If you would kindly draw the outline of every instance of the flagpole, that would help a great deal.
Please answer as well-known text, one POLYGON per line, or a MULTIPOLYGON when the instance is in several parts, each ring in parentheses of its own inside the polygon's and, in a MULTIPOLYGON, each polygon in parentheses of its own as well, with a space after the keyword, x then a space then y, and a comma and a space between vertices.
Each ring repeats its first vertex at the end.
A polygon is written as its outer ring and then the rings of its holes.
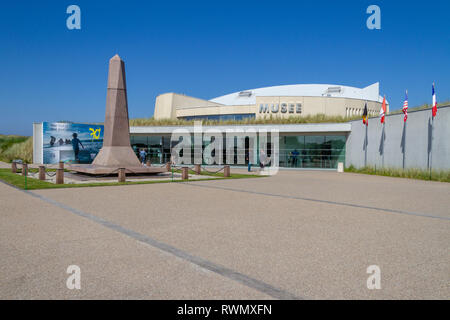
POLYGON ((434 105, 437 104, 435 97, 435 92, 434 81, 433 83, 432 90, 433 96, 432 117, 431 125, 431 129, 430 148, 430 163, 429 170, 430 168, 429 176, 430 181, 432 177, 432 155, 433 137, 434 118, 435 115, 433 109, 434 111, 434 105))
POLYGON ((406 133, 407 125, 407 121, 404 121, 404 133, 403 150, 403 169, 405 169, 405 162, 406 146, 406 133))
POLYGON ((384 140, 385 142, 385 131, 386 113, 385 101, 385 97, 384 95, 382 106, 380 111, 381 119, 383 125, 382 126, 382 145, 381 143, 382 149, 382 168, 384 168, 384 155, 385 151, 384 149, 385 145, 384 140), (381 113, 382 110, 383 113, 381 113))
POLYGON ((405 94, 406 92, 405 101, 403 106, 404 120, 404 131, 403 150, 403 171, 405 168, 406 150, 406 139, 407 131, 406 133, 407 127, 407 118, 408 100, 408 91, 406 88, 405 94), (405 107, 405 102, 406 104, 406 110, 405 107))
POLYGON ((367 155, 368 139, 368 118, 367 116, 367 121, 365 127, 366 127, 365 134, 366 132, 365 143, 365 167, 367 167, 367 155))
POLYGON ((429 170, 430 168, 429 174, 429 178, 431 181, 432 173, 432 155, 433 137, 433 131, 434 117, 432 116, 431 126, 431 130, 430 147, 430 163, 429 170))
MULTIPOLYGON (((365 132, 365 151, 364 166, 367 167, 367 155, 368 137, 368 120, 369 122, 368 111, 366 115, 365 132)), ((365 107, 364 111, 368 110, 367 109, 367 100, 365 103, 365 107)))
POLYGON ((385 128, 386 116, 384 116, 383 127, 382 137, 383 141, 382 142, 382 168, 384 168, 384 160, 385 148, 384 150, 385 146, 385 128))

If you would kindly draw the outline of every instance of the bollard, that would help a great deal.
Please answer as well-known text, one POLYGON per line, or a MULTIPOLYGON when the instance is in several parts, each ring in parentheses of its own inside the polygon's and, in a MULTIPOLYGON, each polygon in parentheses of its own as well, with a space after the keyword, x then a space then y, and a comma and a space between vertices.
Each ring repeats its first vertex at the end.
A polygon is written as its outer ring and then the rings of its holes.
POLYGON ((166 169, 167 171, 171 171, 171 164, 172 163, 168 162, 166 164, 166 169))
POLYGON ((118 175, 118 182, 125 182, 126 180, 126 175, 125 168, 119 168, 118 175))
POLYGON ((13 161, 12 164, 12 168, 11 166, 12 173, 17 173, 17 166, 16 162, 13 161))
POLYGON ((28 165, 25 163, 23 163, 22 166, 22 176, 26 176, 28 173, 28 165))
POLYGON ((148 160, 147 159, 146 164, 147 167, 151 167, 151 162, 152 161, 148 160))
POLYGON ((189 168, 187 167, 182 167, 182 180, 188 180, 188 172, 189 168))
POLYGON ((59 169, 64 169, 64 163, 65 162, 61 161, 59 163, 59 169))
POLYGON ((201 173, 201 165, 199 164, 195 164, 194 166, 194 170, 196 173, 196 174, 200 175, 201 173))
POLYGON ((230 167, 231 166, 228 165, 224 166, 224 177, 230 177, 230 167))
POLYGON ((64 184, 64 169, 59 168, 57 169, 56 170, 56 184, 64 184))
POLYGON ((45 166, 39 166, 39 180, 45 180, 45 166))

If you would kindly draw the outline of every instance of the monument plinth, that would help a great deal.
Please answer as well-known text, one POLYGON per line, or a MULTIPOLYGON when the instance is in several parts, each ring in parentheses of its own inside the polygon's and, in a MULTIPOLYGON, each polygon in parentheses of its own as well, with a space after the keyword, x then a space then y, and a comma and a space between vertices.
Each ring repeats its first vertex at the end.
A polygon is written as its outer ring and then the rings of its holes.
POLYGON ((142 165, 131 147, 130 140, 126 82, 124 61, 116 54, 114 57, 110 59, 109 66, 106 107, 103 145, 92 164, 88 165, 78 164, 73 164, 69 166, 69 170, 91 174, 104 174, 111 173, 121 168, 125 168, 128 172, 135 173, 150 173, 167 172, 166 167, 147 167, 142 165))

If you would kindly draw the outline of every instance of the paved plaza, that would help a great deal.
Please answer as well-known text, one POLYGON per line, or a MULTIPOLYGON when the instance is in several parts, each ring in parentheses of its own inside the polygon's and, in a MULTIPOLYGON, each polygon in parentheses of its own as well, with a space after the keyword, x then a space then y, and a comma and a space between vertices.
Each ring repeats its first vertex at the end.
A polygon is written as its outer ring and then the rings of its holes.
POLYGON ((0 299, 335 299, 450 299, 450 184, 435 182, 324 171, 293 171, 285 170, 272 177, 123 186, 22 191, 0 182, 0 299), (66 286, 68 265, 78 265, 81 270, 81 290, 69 290, 66 286), (381 269, 381 289, 368 290, 366 268, 375 264, 381 269))

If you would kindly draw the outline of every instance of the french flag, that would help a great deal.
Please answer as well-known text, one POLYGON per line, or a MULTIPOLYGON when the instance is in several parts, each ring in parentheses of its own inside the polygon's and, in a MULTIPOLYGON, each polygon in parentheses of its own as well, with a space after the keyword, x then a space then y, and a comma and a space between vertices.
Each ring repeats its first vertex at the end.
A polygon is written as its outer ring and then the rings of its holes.
POLYGON ((432 89, 432 117, 434 118, 436 116, 437 112, 437 104, 435 90, 435 86, 433 82, 432 89))

